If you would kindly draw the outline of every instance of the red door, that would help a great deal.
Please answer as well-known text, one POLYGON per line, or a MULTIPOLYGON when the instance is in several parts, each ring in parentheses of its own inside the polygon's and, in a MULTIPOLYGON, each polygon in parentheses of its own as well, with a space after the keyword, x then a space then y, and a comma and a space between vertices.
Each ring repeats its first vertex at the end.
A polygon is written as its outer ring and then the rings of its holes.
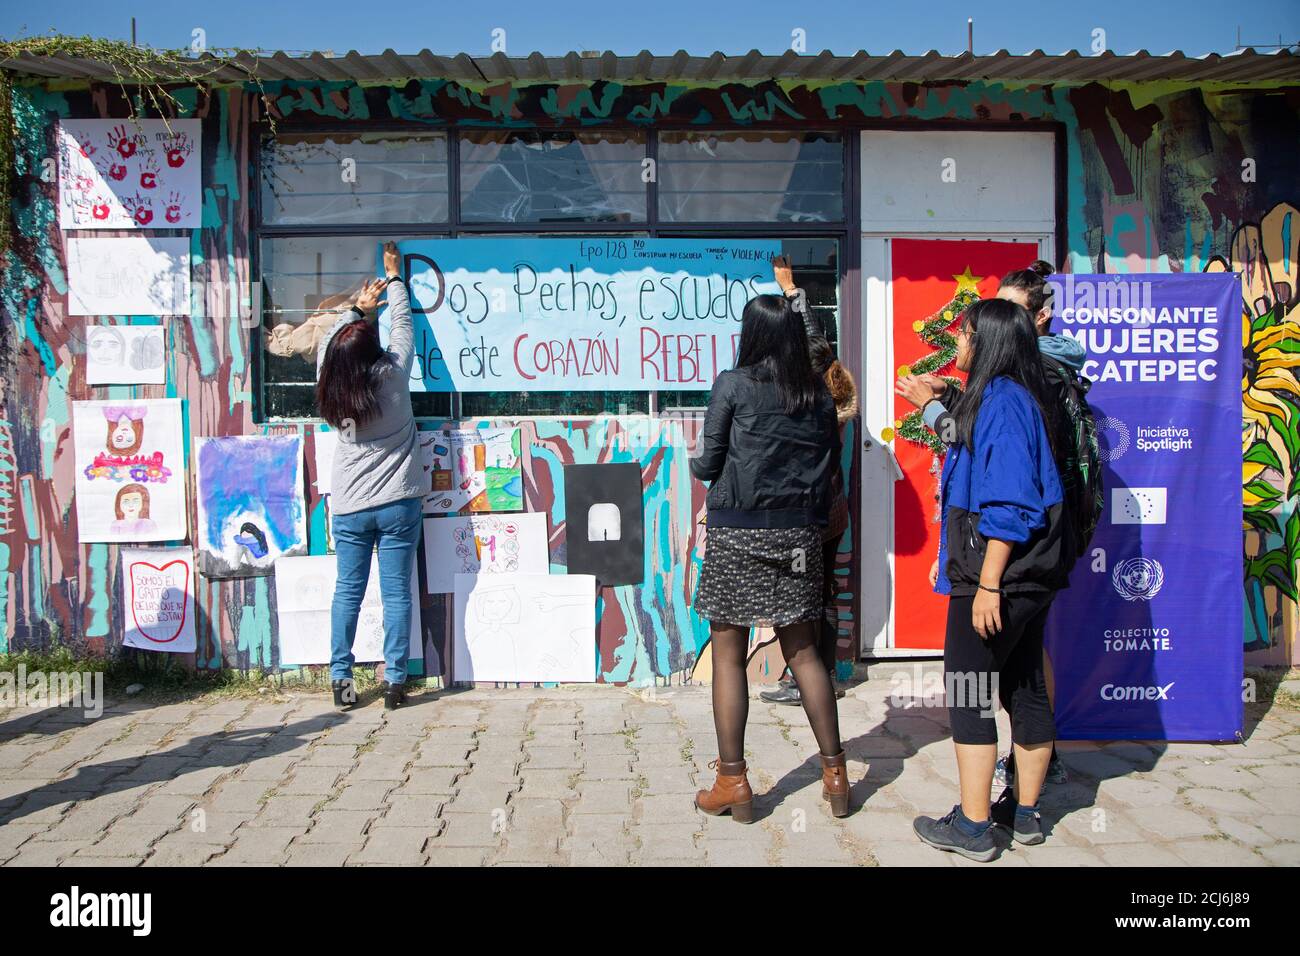
MULTIPOLYGON (((891 242, 893 313, 893 344, 896 373, 900 374, 937 350, 921 338, 922 324, 951 311, 953 329, 961 313, 953 304, 963 290, 975 289, 981 298, 995 296, 1002 274, 1029 266, 1038 256, 1038 244, 974 240, 898 240, 891 242)), ((895 648, 936 649, 943 648, 947 600, 933 593, 928 582, 929 569, 937 556, 939 540, 938 507, 938 477, 941 460, 927 444, 909 439, 899 431, 912 407, 895 395, 893 448, 903 476, 894 486, 894 567, 895 648)), ((937 371, 947 375, 957 374, 949 361, 937 371)))

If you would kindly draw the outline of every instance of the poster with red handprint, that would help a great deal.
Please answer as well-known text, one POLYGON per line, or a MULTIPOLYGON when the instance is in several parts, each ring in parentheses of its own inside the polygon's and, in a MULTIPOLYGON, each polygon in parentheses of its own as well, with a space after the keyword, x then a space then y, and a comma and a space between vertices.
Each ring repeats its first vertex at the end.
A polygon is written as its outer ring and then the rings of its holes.
POLYGON ((59 221, 63 229, 197 229, 201 223, 200 123, 198 119, 63 119, 58 129, 59 221))

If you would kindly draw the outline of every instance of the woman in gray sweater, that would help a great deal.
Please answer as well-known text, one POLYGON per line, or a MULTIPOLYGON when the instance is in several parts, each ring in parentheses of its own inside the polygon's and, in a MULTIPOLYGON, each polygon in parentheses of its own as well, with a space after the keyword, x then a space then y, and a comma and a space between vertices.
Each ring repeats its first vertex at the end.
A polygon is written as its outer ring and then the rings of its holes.
POLYGON ((316 398, 319 413, 339 434, 332 474, 331 513, 337 563, 337 579, 331 613, 331 676, 335 705, 348 708, 356 703, 352 652, 360 607, 368 582, 372 556, 377 548, 384 623, 385 709, 403 705, 409 650, 410 619, 413 611, 410 579, 421 528, 421 502, 430 489, 417 452, 416 428, 410 401, 410 376, 414 355, 414 337, 408 293, 400 274, 400 257, 394 242, 384 246, 385 279, 366 282, 352 306, 329 331, 318 349, 316 398), (381 347, 375 316, 386 295, 390 319, 389 348, 381 347))

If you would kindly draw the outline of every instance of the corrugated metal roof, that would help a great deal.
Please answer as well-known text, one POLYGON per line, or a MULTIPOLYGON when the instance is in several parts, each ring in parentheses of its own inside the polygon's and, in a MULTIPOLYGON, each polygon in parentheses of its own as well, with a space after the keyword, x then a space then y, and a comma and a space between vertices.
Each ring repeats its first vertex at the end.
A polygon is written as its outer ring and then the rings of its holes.
MULTIPOLYGON (((623 57, 609 51, 548 56, 537 52, 521 57, 439 55, 426 50, 405 56, 390 49, 373 56, 352 51, 336 57, 317 52, 293 57, 286 53, 242 54, 223 64, 209 53, 195 59, 187 74, 218 83, 239 83, 254 75, 264 81, 312 80, 378 83, 420 78, 440 78, 471 84, 550 82, 622 81, 753 82, 769 79, 825 81, 970 81, 974 80, 1060 82, 1170 80, 1196 82, 1300 81, 1300 55, 1289 52, 1259 53, 1250 48, 1235 54, 1189 57, 1178 51, 1159 56, 1148 53, 1085 55, 1073 50, 1054 56, 1039 50, 1016 56, 1003 49, 992 54, 946 56, 934 51, 912 56, 897 50, 886 55, 822 53, 765 55, 756 50, 734 56, 718 52, 697 57, 681 50, 663 57, 646 51, 623 57)), ((113 65, 90 58, 24 55, 0 62, 2 68, 37 77, 115 81, 119 76, 113 65)))

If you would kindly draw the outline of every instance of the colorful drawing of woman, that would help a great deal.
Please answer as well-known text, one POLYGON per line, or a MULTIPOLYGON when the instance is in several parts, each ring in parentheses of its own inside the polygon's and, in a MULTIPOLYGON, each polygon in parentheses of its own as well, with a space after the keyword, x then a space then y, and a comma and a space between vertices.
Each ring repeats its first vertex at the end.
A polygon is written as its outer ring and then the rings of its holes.
POLYGON ((157 530, 155 522, 151 520, 149 515, 150 501, 149 492, 144 485, 134 483, 123 486, 117 493, 114 506, 116 520, 111 523, 110 529, 113 534, 136 535, 152 534, 157 530))

